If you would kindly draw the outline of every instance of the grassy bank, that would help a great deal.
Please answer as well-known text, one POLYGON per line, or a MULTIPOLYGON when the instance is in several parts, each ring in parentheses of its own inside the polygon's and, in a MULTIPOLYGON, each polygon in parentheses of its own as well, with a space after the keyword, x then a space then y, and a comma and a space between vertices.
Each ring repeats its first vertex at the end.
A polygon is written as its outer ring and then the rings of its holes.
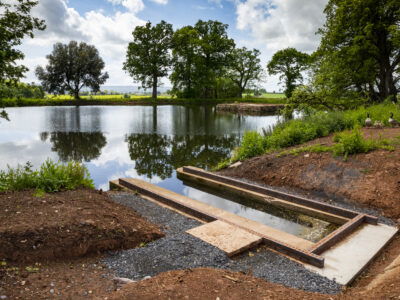
POLYGON ((47 97, 43 99, 32 99, 28 98, 14 99, 6 99, 0 100, 0 107, 13 107, 36 106, 58 106, 81 105, 156 105, 185 105, 208 104, 213 104, 234 102, 253 103, 278 104, 285 104, 287 99, 280 97, 271 98, 257 97, 231 98, 227 99, 184 99, 174 98, 163 95, 156 100, 155 100, 150 97, 140 96, 109 95, 89 96, 82 96, 79 101, 73 99, 71 96, 64 95, 62 96, 47 97))
POLYGON ((42 164, 38 170, 34 170, 32 165, 28 162, 25 166, 19 166, 16 168, 9 168, 3 171, 0 170, 0 192, 9 191, 20 191, 34 189, 39 193, 53 192, 57 192, 65 190, 72 190, 83 187, 88 188, 94 188, 94 185, 88 171, 85 166, 77 162, 70 162, 67 164, 56 163, 50 160, 48 160, 42 164))
MULTIPOLYGON (((363 126, 368 112, 373 122, 381 122, 383 126, 389 126, 389 121, 390 113, 393 112, 395 119, 400 120, 400 111, 397 105, 391 104, 382 104, 368 107, 361 107, 355 110, 339 112, 315 112, 301 118, 279 123, 273 128, 266 129, 263 134, 255 132, 247 132, 244 136, 240 146, 234 152, 232 158, 220 164, 218 168, 221 168, 231 163, 267 153, 302 144, 317 138, 363 126)), ((380 143, 364 142, 357 131, 353 131, 352 133, 344 134, 336 139, 339 145, 335 148, 329 149, 323 147, 319 148, 316 147, 312 150, 319 151, 332 151, 339 155, 352 154, 353 150, 346 148, 350 142, 358 152, 371 150, 375 148, 389 146, 385 140, 380 143)))

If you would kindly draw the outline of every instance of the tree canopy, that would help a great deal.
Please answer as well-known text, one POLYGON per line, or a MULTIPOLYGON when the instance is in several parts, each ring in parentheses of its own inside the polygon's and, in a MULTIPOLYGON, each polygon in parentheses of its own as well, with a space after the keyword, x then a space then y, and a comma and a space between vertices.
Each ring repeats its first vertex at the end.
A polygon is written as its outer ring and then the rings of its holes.
POLYGON ((231 61, 229 67, 227 71, 227 77, 233 81, 237 86, 239 90, 238 98, 241 98, 244 91, 248 86, 255 81, 261 80, 263 72, 259 56, 260 56, 260 51, 256 49, 250 50, 244 47, 242 48, 238 48, 233 50, 231 54, 231 61))
POLYGON ((187 97, 214 98, 218 97, 218 79, 225 76, 226 67, 229 63, 230 59, 230 54, 235 46, 234 41, 228 37, 227 31, 228 25, 213 20, 205 21, 200 20, 193 26, 187 26, 180 29, 175 32, 173 38, 173 71, 170 77, 175 93, 180 96, 187 97))
POLYGON ((67 92, 74 96, 75 99, 79 99, 79 92, 84 87, 89 87, 94 92, 100 91, 100 85, 105 83, 109 76, 107 72, 101 73, 105 66, 104 62, 100 56, 98 51, 95 46, 89 45, 83 42, 79 43, 75 41, 72 41, 68 44, 56 43, 51 54, 47 56, 48 61, 48 65, 44 68, 40 66, 36 68, 36 74, 45 90, 50 93, 61 94, 67 92))
POLYGON ((162 21, 158 24, 152 26, 151 22, 147 22, 145 26, 137 26, 132 34, 134 41, 129 44, 124 65, 124 70, 128 72, 136 81, 140 81, 143 88, 152 88, 152 96, 155 100, 157 97, 157 88, 159 84, 159 78, 166 76, 168 72, 171 62, 170 48, 173 31, 171 24, 162 21))
POLYGON ((389 97, 393 101, 397 101, 397 95, 399 91, 400 75, 399 69, 400 57, 400 2, 396 0, 330 0, 325 8, 326 22, 319 32, 322 38, 319 48, 315 55, 317 61, 314 84, 317 89, 325 89, 330 96, 336 98, 352 98, 356 94, 374 101, 382 101, 389 97))
MULTIPOLYGON (((28 70, 25 66, 17 64, 17 61, 23 59, 25 55, 19 50, 15 48, 21 44, 23 39, 27 36, 33 38, 34 36, 34 30, 44 30, 45 26, 44 21, 30 15, 31 9, 39 2, 28 0, 18 0, 13 2, 0 0, 0 86, 6 84, 11 85, 19 81, 19 79, 23 77, 25 72, 28 70)), ((0 114, 0 118, 8 119, 7 113, 3 110, 0 114)), ((0 99, 6 96, 2 92, 7 90, 0 87, 0 99)))
POLYGON ((285 85, 285 94, 287 98, 290 98, 298 84, 302 82, 303 78, 302 72, 306 70, 309 67, 310 57, 308 54, 300 52, 294 48, 286 48, 275 53, 272 58, 269 62, 267 66, 268 72, 271 75, 280 75, 280 79, 285 85))

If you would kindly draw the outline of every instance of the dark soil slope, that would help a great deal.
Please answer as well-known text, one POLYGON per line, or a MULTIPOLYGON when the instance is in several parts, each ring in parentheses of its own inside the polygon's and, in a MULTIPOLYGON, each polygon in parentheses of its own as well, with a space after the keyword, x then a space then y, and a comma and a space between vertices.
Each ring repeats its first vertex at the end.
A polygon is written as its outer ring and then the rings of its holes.
POLYGON ((108 250, 137 247, 140 243, 151 241, 164 235, 156 226, 146 221, 134 212, 108 199, 108 195, 90 190, 76 190, 44 195, 44 197, 34 197, 32 191, 8 193, 0 193, 0 259, 19 261, 35 261, 41 259, 50 259, 58 257, 78 257, 90 253, 96 253, 108 250))
MULTIPOLYGON (((381 211, 383 215, 396 219, 400 218, 400 148, 396 147, 395 151, 382 150, 350 156, 347 161, 340 157, 335 157, 330 153, 304 153, 297 155, 288 155, 280 156, 276 154, 270 154, 258 157, 245 161, 239 167, 222 170, 220 174, 234 177, 243 178, 273 186, 290 187, 310 192, 317 192, 338 198, 343 198, 381 211)), ((379 130, 365 130, 364 134, 368 137, 383 137, 391 138, 400 137, 400 128, 379 130)), ((332 144, 332 136, 316 140, 308 144, 320 143, 326 145, 332 144)))

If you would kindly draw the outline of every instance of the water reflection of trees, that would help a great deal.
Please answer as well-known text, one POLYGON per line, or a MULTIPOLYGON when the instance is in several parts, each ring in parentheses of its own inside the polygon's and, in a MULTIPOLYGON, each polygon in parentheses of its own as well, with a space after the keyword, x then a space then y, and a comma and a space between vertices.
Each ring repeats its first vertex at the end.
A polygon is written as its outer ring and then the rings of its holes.
POLYGON ((146 175, 149 179, 156 175, 162 179, 170 177, 175 169, 186 165, 190 165, 204 168, 208 168, 215 165, 220 161, 228 156, 233 148, 237 145, 237 138, 233 136, 188 136, 172 136, 153 134, 131 134, 125 138, 128 146, 130 158, 135 161, 135 166, 136 170, 139 175, 146 175))
POLYGON ((46 132, 42 132, 40 135, 41 140, 45 141, 49 138, 52 145, 52 151, 57 152, 60 160, 66 162, 71 160, 83 162, 84 161, 88 162, 99 157, 101 153, 101 150, 107 145, 106 137, 100 132, 54 132, 50 133, 46 132))

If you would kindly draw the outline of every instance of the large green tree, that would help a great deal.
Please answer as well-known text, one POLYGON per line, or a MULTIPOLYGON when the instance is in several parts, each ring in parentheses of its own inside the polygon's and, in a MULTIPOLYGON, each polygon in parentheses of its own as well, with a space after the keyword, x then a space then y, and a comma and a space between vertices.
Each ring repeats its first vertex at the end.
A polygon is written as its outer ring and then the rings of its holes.
POLYGON ((317 61, 315 79, 316 88, 329 90, 336 97, 352 98, 355 93, 375 101, 381 101, 389 97, 393 101, 397 101, 400 77, 399 71, 400 55, 400 1, 396 0, 330 0, 325 8, 326 20, 324 25, 319 31, 322 37, 320 47, 316 53, 317 61))
POLYGON ((231 79, 235 83, 239 90, 239 94, 237 95, 240 99, 243 93, 247 86, 255 81, 261 80, 263 72, 259 56, 260 56, 260 51, 256 49, 250 50, 244 47, 242 48, 234 49, 231 54, 231 61, 227 73, 227 77, 231 79))
POLYGON ((198 62, 199 58, 197 55, 198 49, 199 34, 193 26, 186 26, 174 32, 172 40, 172 64, 173 68, 170 79, 173 84, 173 93, 178 95, 179 97, 188 98, 194 98, 196 95, 196 66, 201 62, 198 62))
POLYGON ((171 41, 173 32, 172 25, 163 21, 153 26, 150 22, 143 26, 137 26, 132 34, 134 41, 129 44, 124 65, 124 70, 128 72, 136 81, 140 81, 143 88, 152 88, 152 96, 155 100, 157 97, 157 88, 159 85, 159 78, 166 76, 171 64, 171 54, 170 56, 171 41))
POLYGON ((304 72, 309 67, 310 57, 308 54, 300 52, 294 48, 286 48, 275 53, 272 58, 269 62, 267 66, 268 72, 271 75, 280 75, 280 80, 284 83, 285 87, 285 94, 287 98, 291 97, 296 87, 302 82, 303 78, 302 72, 304 72))
POLYGON ((218 79, 225 76, 226 67, 229 65, 230 59, 229 55, 235 47, 234 41, 228 37, 227 31, 228 25, 213 20, 205 21, 200 20, 193 26, 184 27, 175 33, 173 39, 173 71, 170 78, 174 86, 174 90, 179 90, 182 96, 187 97, 213 98, 217 97, 217 83, 218 79))
POLYGON ((101 73, 105 66, 104 62, 100 56, 98 51, 95 46, 89 45, 83 42, 79 43, 75 41, 72 41, 68 44, 56 43, 51 54, 47 56, 48 61, 48 65, 44 68, 40 66, 36 68, 36 74, 45 90, 50 93, 63 94, 67 92, 74 96, 75 99, 79 99, 79 92, 84 87, 89 87, 94 92, 100 91, 100 85, 105 83, 109 76, 107 72, 101 73))
MULTIPOLYGON (((6 1, 0 0, 0 100, 5 96, 1 91, 6 91, 1 86, 7 84, 9 85, 14 84, 22 78, 24 73, 28 70, 25 66, 17 64, 17 61, 24 59, 24 54, 19 50, 15 48, 21 44, 23 39, 27 36, 33 38, 34 36, 34 30, 44 30, 45 26, 44 21, 31 16, 31 9, 39 2, 35 1, 27 0, 6 1)), ((0 114, 0 117, 7 118, 7 113, 3 110, 0 114)))

